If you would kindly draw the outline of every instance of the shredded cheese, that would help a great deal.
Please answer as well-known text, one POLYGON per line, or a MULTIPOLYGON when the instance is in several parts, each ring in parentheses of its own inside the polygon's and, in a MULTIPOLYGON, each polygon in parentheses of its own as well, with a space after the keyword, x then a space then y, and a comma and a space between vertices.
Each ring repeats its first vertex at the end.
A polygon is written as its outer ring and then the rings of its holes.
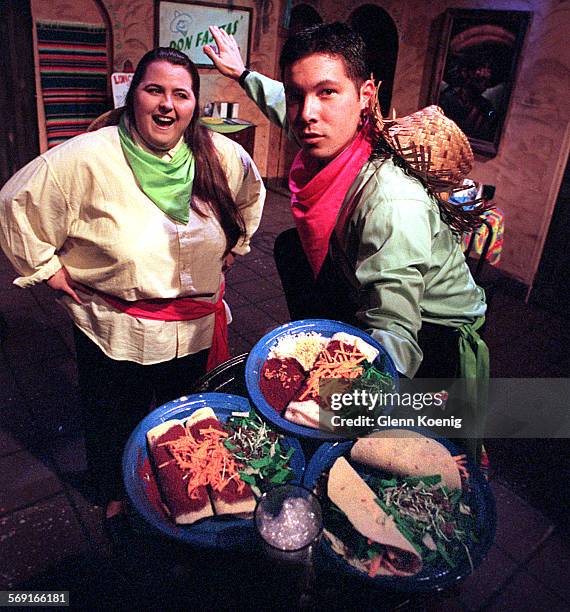
POLYGON ((367 358, 365 355, 357 349, 340 341, 340 345, 339 349, 331 353, 327 348, 323 349, 319 355, 309 375, 305 389, 298 399, 301 401, 308 398, 318 398, 319 394, 319 385, 322 378, 340 378, 351 379, 358 378, 362 373, 362 367, 358 365, 367 358))

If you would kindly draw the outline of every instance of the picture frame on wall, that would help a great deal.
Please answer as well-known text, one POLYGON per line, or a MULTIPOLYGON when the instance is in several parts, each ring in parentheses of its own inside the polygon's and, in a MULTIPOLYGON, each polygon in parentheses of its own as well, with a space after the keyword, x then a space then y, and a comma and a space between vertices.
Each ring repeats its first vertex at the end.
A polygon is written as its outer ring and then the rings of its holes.
POLYGON ((172 47, 186 54, 200 68, 213 68, 213 63, 203 52, 202 47, 207 44, 215 44, 208 30, 209 25, 216 25, 235 37, 245 64, 249 66, 250 40, 253 8, 247 7, 242 7, 231 4, 224 5, 188 0, 179 0, 175 2, 160 0, 155 0, 155 42, 157 46, 172 47))
POLYGON ((468 137, 474 152, 490 157, 496 156, 507 116, 514 86, 525 36, 532 13, 524 11, 509 11, 449 9, 445 13, 440 43, 436 55, 429 94, 428 104, 436 104, 444 110, 445 114, 456 122, 468 137))

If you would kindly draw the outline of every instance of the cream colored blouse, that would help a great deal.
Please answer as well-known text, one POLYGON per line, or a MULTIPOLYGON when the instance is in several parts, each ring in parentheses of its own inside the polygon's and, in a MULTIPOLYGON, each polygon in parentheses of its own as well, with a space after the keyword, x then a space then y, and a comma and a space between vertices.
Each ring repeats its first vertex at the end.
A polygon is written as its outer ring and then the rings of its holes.
MULTIPOLYGON (((208 215, 204 218, 192 211, 186 226, 169 218, 140 190, 122 152, 117 127, 111 126, 74 138, 38 157, 13 176, 0 192, 0 245, 20 275, 13 283, 26 288, 48 279, 64 265, 74 281, 102 292, 127 300, 189 296, 211 302, 218 300, 222 279, 222 259, 225 248, 225 236, 217 219, 201 204, 208 215)), ((66 294, 59 298, 75 324, 111 358, 146 364, 158 363, 207 349, 212 343, 214 314, 192 321, 169 322, 139 319, 117 311, 97 294, 78 290, 83 305, 78 305, 66 294)), ((259 225, 265 197, 265 190, 259 173, 251 158, 240 145, 219 134, 213 133, 214 142, 226 173, 231 191, 245 219, 247 235, 232 251, 241 256, 249 252, 249 240, 259 225)))

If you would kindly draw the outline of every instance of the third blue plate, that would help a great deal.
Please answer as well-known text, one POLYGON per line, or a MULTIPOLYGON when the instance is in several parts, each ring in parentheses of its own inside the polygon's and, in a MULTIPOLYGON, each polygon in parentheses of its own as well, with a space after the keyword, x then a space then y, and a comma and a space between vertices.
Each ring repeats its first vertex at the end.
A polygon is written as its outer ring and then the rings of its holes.
MULTIPOLYGON (((439 565, 425 565, 419 574, 407 577, 387 576, 378 576, 371 578, 346 562, 343 558, 333 551, 329 543, 323 538, 321 544, 321 562, 328 568, 347 573, 359 580, 379 588, 410 592, 427 592, 451 587, 468 576, 483 561, 493 542, 496 524, 496 517, 494 497, 486 480, 477 466, 468 462, 469 484, 466 500, 476 517, 475 529, 479 540, 470 544, 469 551, 473 568, 467 559, 453 567, 439 565)), ((304 484, 310 491, 314 489, 322 473, 330 468, 337 458, 344 455, 357 471, 362 470, 359 464, 350 460, 350 450, 355 441, 324 443, 319 447, 308 464, 304 478, 304 484)), ((435 438, 454 455, 460 454, 456 446, 447 439, 435 438)), ((429 435, 426 430, 418 429, 418 433, 429 435)))

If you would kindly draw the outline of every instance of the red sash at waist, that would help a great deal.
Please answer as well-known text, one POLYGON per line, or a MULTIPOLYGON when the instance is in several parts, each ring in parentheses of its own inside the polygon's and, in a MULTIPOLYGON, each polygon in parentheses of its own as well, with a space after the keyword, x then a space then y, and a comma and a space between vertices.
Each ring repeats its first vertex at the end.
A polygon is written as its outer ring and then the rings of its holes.
POLYGON ((207 362, 207 372, 229 358, 227 323, 225 306, 223 302, 224 285, 222 285, 219 299, 215 304, 188 297, 157 299, 146 299, 134 301, 129 301, 103 293, 97 292, 105 301, 120 311, 134 317, 144 319, 170 321, 195 320, 211 314, 215 314, 213 336, 207 362))

